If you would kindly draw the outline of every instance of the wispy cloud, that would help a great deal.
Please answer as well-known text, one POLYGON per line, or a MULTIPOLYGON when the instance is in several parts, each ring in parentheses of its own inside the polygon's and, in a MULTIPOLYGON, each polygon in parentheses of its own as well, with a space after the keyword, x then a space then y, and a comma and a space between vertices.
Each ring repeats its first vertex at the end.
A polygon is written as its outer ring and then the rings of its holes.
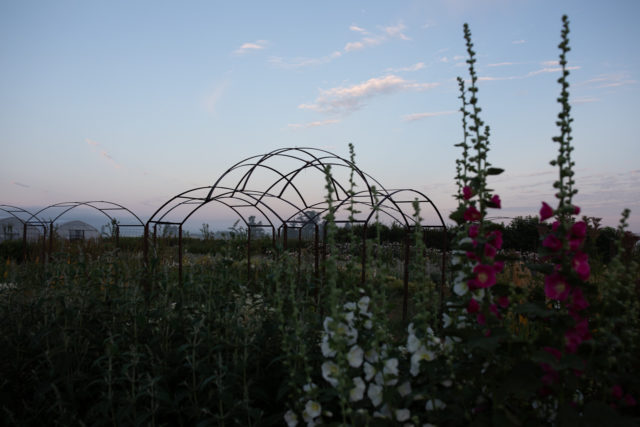
POLYGON ((407 67, 393 68, 388 68, 386 71, 391 73, 396 72, 413 72, 417 71, 426 67, 426 64, 423 62, 419 62, 417 63, 407 67))
POLYGON ((435 87, 439 83, 417 83, 409 81, 395 75, 388 75, 383 77, 373 78, 361 83, 346 87, 338 87, 325 90, 320 90, 320 94, 313 104, 302 104, 297 108, 311 110, 326 113, 349 113, 359 109, 363 106, 365 100, 379 95, 392 93, 405 90, 426 90, 435 87))
MULTIPOLYGON (((512 80, 523 79, 546 73, 552 73, 559 72, 563 69, 560 67, 547 67, 532 71, 524 75, 506 76, 482 76, 477 79, 480 81, 495 81, 512 80)), ((568 70, 576 70, 582 68, 579 66, 573 66, 565 68, 568 70)))
POLYGON ((227 78, 226 80, 216 86, 206 97, 204 101, 205 109, 211 114, 215 114, 217 105, 227 87, 229 86, 230 82, 227 78))
POLYGON ((522 44, 526 43, 526 40, 522 39, 518 40, 516 40, 512 41, 512 44, 522 44))
POLYGON ((512 62, 499 62, 501 63, 497 63, 487 64, 487 67, 499 67, 516 65, 516 63, 512 62))
POLYGON ((12 181, 11 184, 24 188, 30 188, 30 185, 24 184, 16 181, 12 181))
POLYGON ((233 52, 237 54, 242 55, 251 52, 260 50, 265 49, 268 43, 266 40, 258 40, 254 42, 248 42, 243 44, 233 52))
POLYGON ((594 97, 582 96, 584 97, 579 97, 571 99, 571 103, 574 104, 582 104, 596 102, 598 101, 598 99, 594 97))
POLYGON ((123 167, 115 161, 112 156, 108 154, 106 150, 103 149, 101 145, 97 142, 86 137, 85 141, 93 150, 93 151, 97 153, 116 169, 120 169, 123 167))
POLYGON ((350 30, 360 35, 359 39, 346 42, 342 48, 334 51, 330 54, 319 57, 298 57, 291 59, 285 59, 281 57, 273 57, 268 60, 272 65, 284 68, 296 68, 324 64, 332 61, 344 55, 370 47, 379 45, 391 39, 396 38, 407 41, 411 39, 403 32, 406 28, 404 24, 399 23, 395 25, 380 27, 376 33, 371 32, 354 24, 349 27, 350 30))
POLYGON ((635 84, 638 82, 633 79, 629 78, 628 74, 624 72, 619 73, 607 74, 599 75, 594 78, 575 84, 578 86, 588 86, 592 88, 598 89, 605 88, 611 88, 625 86, 635 84))
POLYGON ((452 110, 449 111, 429 112, 419 113, 415 113, 404 116, 403 120, 407 122, 411 122, 432 117, 455 114, 458 111, 452 110))
POLYGON ((297 129, 310 128, 324 126, 332 124, 338 123, 341 121, 337 119, 329 119, 327 120, 319 121, 315 121, 307 123, 297 124, 288 124, 287 126, 291 129, 297 129))

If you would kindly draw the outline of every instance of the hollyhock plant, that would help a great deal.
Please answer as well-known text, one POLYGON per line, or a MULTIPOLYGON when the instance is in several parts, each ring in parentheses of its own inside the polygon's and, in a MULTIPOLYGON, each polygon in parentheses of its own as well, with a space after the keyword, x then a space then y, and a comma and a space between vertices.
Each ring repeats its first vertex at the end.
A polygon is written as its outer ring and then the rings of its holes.
POLYGON ((471 207, 468 207, 463 216, 464 220, 471 222, 480 220, 482 216, 480 212, 473 206, 469 206, 471 207))
POLYGON ((554 214, 553 210, 546 202, 542 202, 542 206, 539 213, 540 215, 540 221, 544 221, 547 219, 551 218, 554 214))
POLYGON ((488 265, 479 264, 474 267, 473 272, 475 275, 471 282, 470 287, 477 288, 488 288, 496 284, 496 272, 492 266, 488 265))
POLYGON ((466 200, 468 200, 472 198, 473 197, 473 193, 472 189, 468 186, 464 186, 463 189, 463 198, 466 200))
POLYGON ((583 281, 588 281, 590 274, 590 266, 588 262, 588 255, 581 252, 575 253, 572 263, 572 267, 583 281))
POLYGON ((566 299, 571 289, 565 278, 559 273, 553 273, 545 277, 545 295, 549 298, 554 300, 563 301, 566 299))
POLYGON ((552 234, 548 234, 545 238, 542 243, 542 246, 545 247, 554 252, 556 252, 562 249, 562 241, 558 238, 552 234))
POLYGON ((493 195, 490 200, 489 202, 489 206, 493 208, 501 209, 501 201, 499 195, 493 195))

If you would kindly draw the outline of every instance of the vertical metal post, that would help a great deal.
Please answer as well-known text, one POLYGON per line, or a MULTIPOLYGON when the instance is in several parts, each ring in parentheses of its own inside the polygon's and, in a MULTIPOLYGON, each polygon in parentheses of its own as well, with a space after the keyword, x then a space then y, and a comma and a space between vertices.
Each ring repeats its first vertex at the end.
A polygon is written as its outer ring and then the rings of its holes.
POLYGON ((47 262, 50 257, 51 257, 53 248, 53 238, 54 232, 53 221, 50 221, 50 225, 49 234, 50 234, 49 239, 49 253, 47 257, 47 262))
POLYGON ((320 277, 319 276, 319 228, 318 224, 315 224, 314 245, 314 270, 316 278, 320 277))
POLYGON ((143 266, 144 264, 143 273, 143 289, 147 297, 149 296, 151 291, 150 286, 150 276, 149 251, 149 227, 147 222, 144 227, 143 248, 143 266))
POLYGON ((407 320, 408 302, 408 294, 409 272, 410 244, 410 236, 409 230, 406 230, 405 235, 404 274, 404 288, 403 303, 402 318, 403 322, 407 320))
POLYGON ((443 227, 442 232, 443 236, 442 249, 441 248, 442 254, 441 281, 439 292, 440 303, 439 306, 439 325, 441 331, 442 329, 442 319, 444 311, 444 289, 445 285, 446 265, 446 256, 448 249, 448 240, 447 229, 443 227))
POLYGON ((301 270, 301 263, 302 243, 302 228, 301 226, 298 230, 298 274, 300 274, 301 270))
POLYGON ((26 263, 27 259, 27 225, 26 221, 23 225, 23 259, 26 263))
POLYGON ((251 283, 251 227, 249 224, 247 227, 247 281, 251 283))
POLYGON ((361 270, 361 285, 364 285, 366 278, 366 264, 367 260, 366 257, 367 253, 366 249, 367 235, 367 223, 364 223, 363 229, 362 244, 362 250, 361 263, 362 261, 361 270))
POLYGON ((287 249, 288 233, 288 228, 286 223, 284 223, 283 226, 283 249, 285 250, 287 249))
POLYGON ((182 286, 183 282, 182 272, 183 270, 183 263, 182 242, 182 224, 179 225, 178 234, 178 266, 179 286, 182 286))
POLYGON ((119 225, 116 225, 115 234, 115 242, 116 248, 119 248, 119 243, 120 229, 119 225))

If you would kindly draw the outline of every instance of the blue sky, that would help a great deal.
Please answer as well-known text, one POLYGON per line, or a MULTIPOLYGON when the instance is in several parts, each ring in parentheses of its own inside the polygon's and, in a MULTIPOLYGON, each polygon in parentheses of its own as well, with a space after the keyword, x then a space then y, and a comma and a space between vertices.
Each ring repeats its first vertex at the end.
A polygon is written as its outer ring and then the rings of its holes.
POLYGON ((246 157, 284 147, 302 146, 322 148, 348 157, 348 142, 355 144, 358 165, 389 188, 415 188, 428 194, 446 215, 453 206, 456 143, 462 139, 456 76, 466 76, 462 23, 469 22, 478 56, 479 96, 484 119, 492 128, 490 162, 507 171, 491 183, 504 202, 500 216, 536 214, 542 200, 552 203, 555 171, 548 163, 556 154, 554 121, 558 110, 557 58, 562 14, 568 14, 571 22, 570 80, 574 119, 577 201, 586 215, 601 217, 606 225, 615 225, 623 208, 632 208, 632 230, 640 231, 640 155, 638 108, 640 66, 638 53, 640 2, 633 0, 595 1, 499 0, 437 0, 425 1, 224 2, 220 1, 1 1, 0 10, 0 203, 31 207, 67 201, 107 200, 123 204, 145 219, 171 196, 193 187, 210 185, 230 166, 246 157))

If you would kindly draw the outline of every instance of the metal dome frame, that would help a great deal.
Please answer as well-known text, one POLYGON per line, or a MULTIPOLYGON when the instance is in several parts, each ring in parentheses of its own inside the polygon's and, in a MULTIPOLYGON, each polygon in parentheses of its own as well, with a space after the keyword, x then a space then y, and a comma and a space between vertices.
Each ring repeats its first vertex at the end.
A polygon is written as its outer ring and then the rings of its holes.
MULTIPOLYGON (((205 205, 214 202, 219 203, 234 211, 247 228, 247 274, 251 278, 251 228, 259 226, 251 223, 239 208, 251 208, 266 218, 268 223, 260 227, 271 228, 273 244, 282 238, 283 248, 287 249, 288 229, 298 229, 298 238, 301 239, 302 229, 309 224, 314 223, 314 241, 315 273, 319 276, 319 227, 315 220, 329 209, 326 200, 311 203, 296 184, 295 179, 308 169, 319 171, 326 177, 326 171, 335 168, 346 168, 364 184, 365 189, 351 195, 349 183, 338 180, 334 174, 329 174, 328 184, 332 189, 332 201, 336 211, 350 203, 368 206, 372 210, 365 220, 346 221, 338 219, 338 223, 350 222, 363 224, 362 281, 366 276, 366 231, 377 210, 387 215, 405 228, 404 287, 403 318, 406 317, 408 293, 409 233, 419 226, 426 237, 426 230, 434 228, 442 229, 446 233, 447 228, 437 207, 424 193, 410 189, 400 189, 388 190, 374 178, 360 169, 351 161, 325 150, 308 147, 279 148, 265 154, 247 157, 229 168, 212 185, 192 188, 172 197, 154 212, 144 226, 144 260, 148 267, 150 240, 155 250, 158 225, 173 225, 178 227, 178 280, 182 285, 183 257, 183 224, 205 205), (417 224, 413 216, 406 213, 401 206, 414 203, 415 199, 430 206, 436 213, 439 224, 417 224), (277 177, 262 190, 256 188, 254 174, 260 170, 265 170, 277 177), (271 159, 282 159, 297 161, 300 165, 289 170, 282 171, 268 164, 271 159), (171 221, 167 217, 178 208, 193 205, 181 219, 171 221), (287 217, 274 206, 272 201, 278 201, 293 209, 294 213, 287 217), (303 223, 295 219, 311 210, 319 210, 314 217, 303 223), (229 178, 234 172, 241 175, 232 185, 223 185, 224 178, 229 178), (286 190, 291 190, 295 196, 295 202, 285 196, 286 190), (413 200, 402 196, 407 192, 413 195, 413 200)), ((447 242, 442 249, 442 278, 441 295, 444 284, 447 242)), ((323 239, 323 258, 326 257, 326 235, 323 239)), ((145 281, 146 292, 150 292, 150 283, 145 281)), ((299 251, 298 256, 299 267, 301 260, 299 251)))
POLYGON ((6 213, 8 213, 11 217, 15 218, 21 222, 23 226, 23 257, 25 261, 27 258, 27 231, 30 226, 35 228, 42 227, 43 245, 43 258, 44 256, 44 248, 45 246, 44 239, 46 239, 46 224, 39 220, 36 222, 28 222, 33 218, 33 214, 25 209, 16 206, 4 204, 0 204, 0 210, 6 213), (16 214, 26 214, 26 219, 24 219, 16 214))

